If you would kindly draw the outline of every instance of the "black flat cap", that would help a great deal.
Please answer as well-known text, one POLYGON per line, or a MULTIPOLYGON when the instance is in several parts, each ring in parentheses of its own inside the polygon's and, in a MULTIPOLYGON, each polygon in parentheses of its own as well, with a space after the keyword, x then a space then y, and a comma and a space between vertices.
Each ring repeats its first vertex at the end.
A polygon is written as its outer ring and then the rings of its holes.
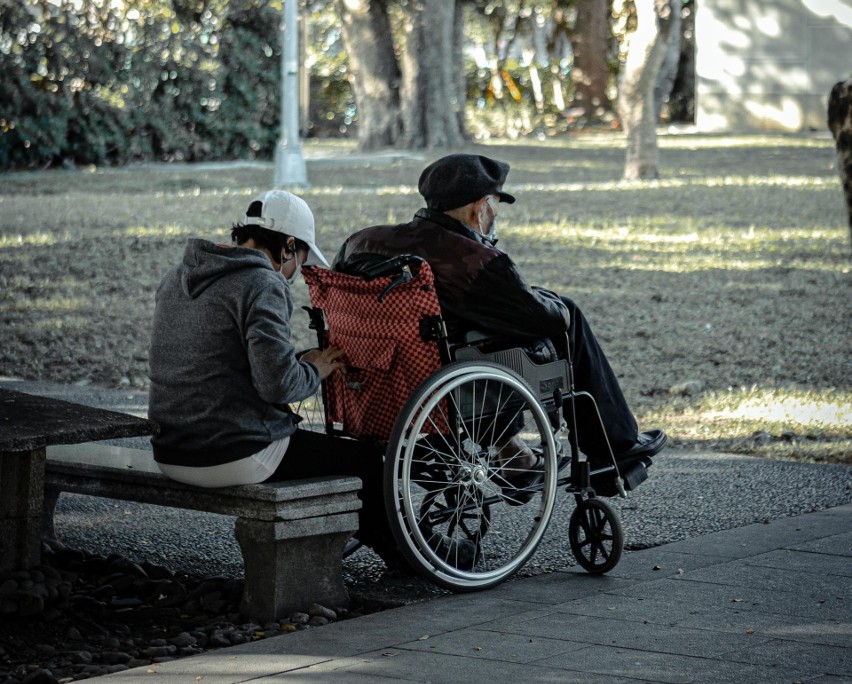
POLYGON ((464 206, 485 196, 493 194, 499 196, 501 202, 514 203, 515 197, 501 190, 510 169, 508 164, 479 155, 465 154, 452 154, 435 161, 425 169, 420 176, 418 187, 420 194, 425 198, 428 208, 440 211, 445 211, 464 206))

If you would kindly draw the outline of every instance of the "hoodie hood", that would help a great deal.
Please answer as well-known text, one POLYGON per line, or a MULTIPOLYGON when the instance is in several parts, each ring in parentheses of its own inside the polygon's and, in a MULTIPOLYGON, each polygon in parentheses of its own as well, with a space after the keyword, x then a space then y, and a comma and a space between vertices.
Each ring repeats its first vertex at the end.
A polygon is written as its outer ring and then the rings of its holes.
POLYGON ((224 276, 245 268, 260 268, 274 270, 267 256, 259 250, 236 246, 218 245, 206 240, 191 238, 187 240, 183 261, 180 267, 180 277, 183 291, 191 298, 196 298, 213 283, 224 276))

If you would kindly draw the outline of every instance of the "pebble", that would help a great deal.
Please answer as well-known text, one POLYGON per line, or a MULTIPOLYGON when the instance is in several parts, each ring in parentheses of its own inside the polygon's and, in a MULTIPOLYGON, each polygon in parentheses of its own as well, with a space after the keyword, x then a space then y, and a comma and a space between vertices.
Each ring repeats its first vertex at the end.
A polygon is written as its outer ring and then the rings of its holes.
POLYGON ((195 640, 188 632, 182 632, 175 637, 169 640, 171 644, 178 648, 182 648, 193 645, 195 644, 195 640))
POLYGON ((194 655, 213 649, 247 643, 258 638, 327 624, 339 618, 335 611, 314 602, 306 612, 298 612, 279 623, 238 622, 242 583, 227 577, 209 576, 201 579, 178 575, 158 566, 136 563, 114 554, 104 558, 55 544, 43 546, 43 565, 29 570, 0 573, 0 613, 21 619, 21 624, 32 626, 29 634, 14 630, 0 631, 4 644, 0 649, 0 680, 31 684, 59 684, 194 655), (138 611, 160 615, 161 619, 149 618, 145 631, 134 616, 138 611), (43 637, 49 623, 60 626, 59 637, 47 642, 43 637), (170 630, 155 624, 175 625, 170 630))
POLYGON ((309 608, 309 615, 316 617, 321 617, 327 619, 329 622, 337 619, 336 613, 332 610, 316 603, 313 603, 309 608))

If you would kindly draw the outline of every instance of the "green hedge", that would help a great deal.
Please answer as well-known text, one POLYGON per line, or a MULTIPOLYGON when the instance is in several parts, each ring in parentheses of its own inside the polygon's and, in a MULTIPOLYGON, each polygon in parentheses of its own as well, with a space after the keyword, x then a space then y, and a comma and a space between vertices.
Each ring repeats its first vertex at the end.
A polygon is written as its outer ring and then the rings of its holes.
POLYGON ((0 169, 70 164, 119 164, 137 160, 198 160, 272 155, 277 134, 279 113, 280 53, 278 34, 280 9, 260 0, 198 2, 184 7, 176 0, 131 0, 118 10, 107 0, 62 0, 62 4, 41 0, 12 1, 0 15, 0 169))

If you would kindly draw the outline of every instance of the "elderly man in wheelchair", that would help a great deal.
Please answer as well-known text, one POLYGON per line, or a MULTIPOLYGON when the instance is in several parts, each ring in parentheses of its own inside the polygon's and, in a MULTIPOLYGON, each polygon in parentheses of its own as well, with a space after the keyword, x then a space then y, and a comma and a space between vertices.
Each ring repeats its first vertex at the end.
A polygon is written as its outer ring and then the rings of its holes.
POLYGON ((624 541, 616 513, 600 496, 623 495, 645 479, 653 456, 663 449, 667 439, 660 429, 640 434, 615 376, 581 311, 567 298, 528 285, 508 256, 494 247, 498 203, 516 201, 503 188, 509 165, 480 156, 457 154, 442 158, 424 170, 418 186, 428 205, 408 224, 369 227, 351 236, 340 249, 332 271, 306 270, 320 342, 344 348, 350 372, 325 382, 327 429, 386 444, 384 492, 392 530, 403 556, 413 568, 439 584, 458 591, 492 587, 518 570, 534 552, 556 508, 556 489, 565 488, 577 503, 569 523, 569 541, 579 563, 590 572, 606 572, 617 564, 624 541))

